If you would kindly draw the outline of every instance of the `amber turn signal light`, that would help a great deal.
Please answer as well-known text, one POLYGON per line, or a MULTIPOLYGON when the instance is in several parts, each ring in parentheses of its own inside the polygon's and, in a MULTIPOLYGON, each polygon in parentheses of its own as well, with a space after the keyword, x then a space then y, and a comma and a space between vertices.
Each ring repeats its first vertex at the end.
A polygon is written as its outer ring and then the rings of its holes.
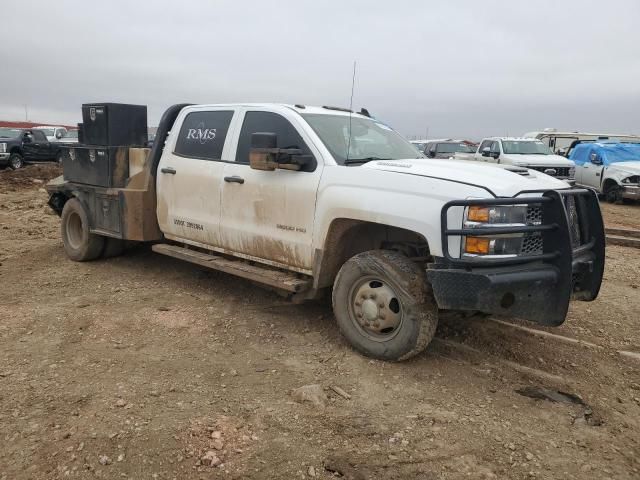
POLYGON ((481 222, 489 222, 489 208, 485 207, 475 206, 470 206, 468 210, 467 217, 468 221, 481 222))
POLYGON ((480 254, 484 255, 490 253, 490 239, 485 237, 475 237, 467 236, 465 243, 465 253, 474 254, 480 254))

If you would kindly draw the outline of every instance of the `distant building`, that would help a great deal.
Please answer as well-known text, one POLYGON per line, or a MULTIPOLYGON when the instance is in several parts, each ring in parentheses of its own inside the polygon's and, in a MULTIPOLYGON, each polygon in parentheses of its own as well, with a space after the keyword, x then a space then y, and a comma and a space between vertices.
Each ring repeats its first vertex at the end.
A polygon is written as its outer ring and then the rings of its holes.
POLYGON ((37 122, 15 121, 8 121, 0 120, 0 127, 17 128, 32 128, 38 126, 52 125, 59 126, 63 126, 68 129, 77 129, 77 125, 66 125, 55 123, 37 122))

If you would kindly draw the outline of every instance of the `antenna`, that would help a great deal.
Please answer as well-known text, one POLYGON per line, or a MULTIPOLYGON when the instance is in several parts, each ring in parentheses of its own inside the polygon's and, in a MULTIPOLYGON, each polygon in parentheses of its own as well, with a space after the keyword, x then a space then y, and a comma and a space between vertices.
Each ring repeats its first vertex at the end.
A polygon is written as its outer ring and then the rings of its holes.
POLYGON ((354 59, 353 65, 353 69, 352 84, 350 101, 349 112, 349 136, 348 140, 346 160, 348 160, 350 152, 351 134, 352 115, 353 111, 353 102, 354 90, 356 71, 356 62, 354 59))

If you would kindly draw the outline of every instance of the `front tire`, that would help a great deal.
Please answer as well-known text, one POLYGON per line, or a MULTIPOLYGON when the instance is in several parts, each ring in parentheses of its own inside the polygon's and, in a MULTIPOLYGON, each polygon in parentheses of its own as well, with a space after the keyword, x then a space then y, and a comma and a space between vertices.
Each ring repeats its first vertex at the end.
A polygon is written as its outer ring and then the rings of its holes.
POLYGON ((63 161, 63 154, 62 152, 58 152, 56 155, 55 160, 58 165, 62 165, 63 161))
POLYGON ((18 153, 12 153, 9 158, 8 161, 8 165, 11 169, 16 170, 24 167, 24 159, 22 155, 18 153))
POLYGON ((65 251, 68 257, 72 260, 80 262, 93 260, 99 257, 103 252, 105 240, 102 236, 90 233, 88 215, 81 203, 77 198, 72 198, 65 203, 61 217, 61 234, 65 251))
POLYGON ((433 338, 438 323, 438 309, 427 282, 425 272, 417 264, 398 252, 386 250, 375 250, 356 255, 344 264, 335 279, 332 300, 334 312, 340 331, 356 350, 367 356, 381 360, 394 361, 405 360, 423 351, 433 338))
POLYGON ((623 203, 622 189, 616 184, 611 184, 605 192, 605 197, 608 202, 614 204, 619 204, 623 203))

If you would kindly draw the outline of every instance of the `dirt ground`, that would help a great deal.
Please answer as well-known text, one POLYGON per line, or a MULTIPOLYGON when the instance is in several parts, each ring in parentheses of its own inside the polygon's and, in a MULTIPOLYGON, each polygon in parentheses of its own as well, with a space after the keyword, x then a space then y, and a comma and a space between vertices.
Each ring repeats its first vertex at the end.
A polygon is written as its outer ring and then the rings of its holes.
MULTIPOLYGON (((86 263, 69 262, 62 251, 58 217, 49 211, 41 182, 60 174, 55 165, 30 166, 19 172, 0 171, 0 480, 76 478, 189 479, 337 478, 368 479, 640 479, 640 360, 618 351, 640 352, 640 250, 613 246, 608 248, 605 282, 596 302, 573 304, 565 325, 546 331, 591 343, 567 343, 480 318, 442 320, 436 339, 421 356, 398 365, 369 360, 355 353, 338 334, 328 301, 296 306, 244 280, 192 266, 138 247, 117 258, 86 263), (290 391, 309 384, 319 384, 328 398, 325 406, 296 402, 290 391), (558 402, 518 394, 539 387, 570 393, 558 402)), ((603 205, 607 224, 640 229, 640 205, 603 205)))

